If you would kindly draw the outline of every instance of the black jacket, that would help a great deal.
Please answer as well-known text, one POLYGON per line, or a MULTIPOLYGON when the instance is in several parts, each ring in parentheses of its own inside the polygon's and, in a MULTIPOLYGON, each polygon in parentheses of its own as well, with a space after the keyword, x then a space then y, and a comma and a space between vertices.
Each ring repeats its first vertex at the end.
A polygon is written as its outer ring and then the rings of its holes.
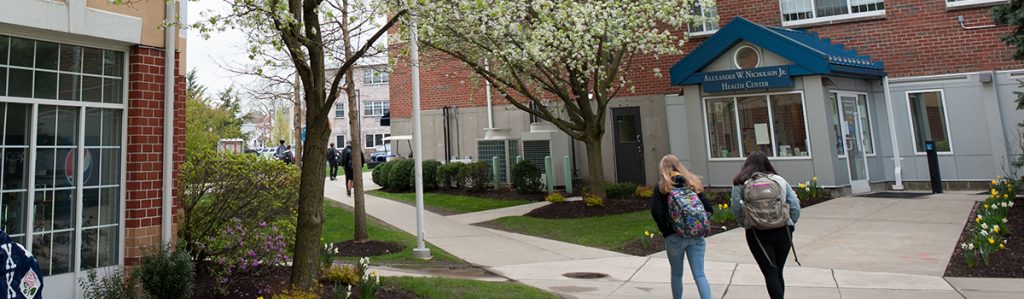
POLYGON ((335 167, 340 165, 340 155, 337 149, 335 148, 329 148, 327 152, 327 161, 331 166, 335 166, 335 167))
MULTIPOLYGON (((352 158, 353 150, 350 146, 346 146, 342 151, 340 155, 340 165, 345 168, 349 169, 353 169, 353 160, 352 158)), ((366 164, 367 162, 364 155, 362 154, 362 150, 360 153, 362 160, 362 164, 366 164)), ((362 166, 360 164, 360 169, 362 166)))
MULTIPOLYGON (((669 195, 662 192, 659 184, 654 187, 654 194, 651 199, 651 214, 664 238, 676 233, 672 226, 672 221, 668 209, 668 197, 669 195)), ((714 212, 704 193, 698 193, 698 197, 706 211, 709 215, 714 212)), ((674 187, 681 187, 686 185, 685 179, 681 176, 673 176, 674 187)))

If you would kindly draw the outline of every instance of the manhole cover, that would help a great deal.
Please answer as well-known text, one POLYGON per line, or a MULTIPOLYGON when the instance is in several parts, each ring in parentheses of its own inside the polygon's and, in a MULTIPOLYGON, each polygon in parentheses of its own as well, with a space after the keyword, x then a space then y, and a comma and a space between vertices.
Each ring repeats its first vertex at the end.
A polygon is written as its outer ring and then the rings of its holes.
POLYGON ((607 277, 608 275, 603 273, 585 272, 572 272, 568 273, 564 273, 563 276, 571 278, 582 279, 594 279, 607 277))

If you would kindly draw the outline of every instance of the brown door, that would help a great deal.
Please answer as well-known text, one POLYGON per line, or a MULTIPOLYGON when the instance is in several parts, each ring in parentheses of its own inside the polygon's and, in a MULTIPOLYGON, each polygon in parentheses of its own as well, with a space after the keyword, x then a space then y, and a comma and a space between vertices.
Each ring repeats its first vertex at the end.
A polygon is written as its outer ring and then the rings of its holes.
POLYGON ((615 160, 617 179, 618 182, 632 182, 638 184, 646 184, 644 158, 643 144, 641 136, 642 132, 640 111, 638 107, 612 108, 614 139, 615 160))

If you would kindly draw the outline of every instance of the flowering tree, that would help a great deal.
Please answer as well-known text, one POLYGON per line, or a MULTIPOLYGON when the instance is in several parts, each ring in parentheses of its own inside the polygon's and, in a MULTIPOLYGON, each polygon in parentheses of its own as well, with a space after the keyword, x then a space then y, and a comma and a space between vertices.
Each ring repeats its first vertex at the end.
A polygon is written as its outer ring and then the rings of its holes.
MULTIPOLYGON (((632 86, 626 77, 630 70, 631 59, 638 55, 679 55, 687 36, 667 29, 677 29, 688 23, 701 21, 699 14, 693 15, 694 0, 601 0, 579 1, 544 0, 439 0, 435 1, 418 1, 417 16, 420 20, 420 36, 423 44, 444 53, 465 64, 474 72, 492 84, 509 103, 518 108, 553 124, 573 138, 586 144, 591 193, 604 196, 604 177, 601 142, 605 132, 605 121, 609 102, 624 90, 631 90, 632 86)), ((653 69, 656 76, 660 76, 659 69, 653 69)))
MULTIPOLYGON (((306 135, 302 151, 302 172, 299 189, 298 218, 296 230, 296 241, 290 282, 293 287, 307 289, 313 285, 318 272, 320 240, 323 221, 323 199, 327 144, 330 132, 328 114, 339 96, 343 77, 368 50, 405 14, 405 10, 390 11, 387 22, 375 29, 360 47, 348 52, 340 51, 330 47, 351 36, 339 35, 340 15, 349 16, 339 12, 346 6, 336 5, 337 1, 313 0, 223 0, 231 6, 228 13, 209 12, 205 14, 206 19, 193 26, 207 38, 210 32, 232 28, 240 28, 247 34, 251 59, 262 58, 275 51, 286 53, 291 66, 297 74, 302 87, 302 97, 305 105, 306 135), (337 63, 337 72, 329 73, 324 69, 327 63, 337 63)), ((377 0, 384 4, 390 0, 377 0)))
MULTIPOLYGON (((1024 61, 1024 2, 1020 1, 1011 1, 1011 3, 993 8, 993 16, 1000 22, 1012 26, 1013 30, 1005 35, 1001 36, 1001 40, 1014 49, 1013 59, 1020 61, 1024 61)), ((1009 159, 1014 172, 1024 167, 1024 122, 1019 122, 1017 130, 1017 143, 1020 151, 1018 157, 1009 159)), ((1024 92, 1015 91, 1017 107, 1017 110, 1024 110, 1024 92)), ((1024 88, 1024 82, 1021 82, 1021 88, 1024 88)))

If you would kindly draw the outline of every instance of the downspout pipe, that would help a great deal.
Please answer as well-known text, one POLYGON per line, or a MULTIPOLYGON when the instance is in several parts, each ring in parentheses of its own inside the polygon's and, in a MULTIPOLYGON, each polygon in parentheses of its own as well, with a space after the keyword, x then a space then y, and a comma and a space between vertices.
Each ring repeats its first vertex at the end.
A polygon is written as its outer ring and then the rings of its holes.
MULTIPOLYGON (((486 88, 485 92, 486 96, 487 103, 486 108, 487 106, 488 125, 487 129, 493 129, 494 127, 492 100, 491 88, 491 84, 489 80, 485 80, 486 88)), ((486 58, 484 61, 486 71, 490 73, 489 63, 486 58)))
POLYGON ((173 22, 177 19, 176 14, 177 1, 167 1, 165 5, 165 16, 168 26, 164 28, 165 34, 164 94, 163 136, 162 191, 161 241, 163 245, 171 245, 171 236, 173 197, 173 182, 172 175, 173 164, 174 102, 175 68, 176 62, 175 58, 177 35, 176 27, 173 22))
POLYGON ((889 81, 889 77, 885 76, 883 79, 883 90, 887 108, 887 116, 889 124, 889 128, 893 155, 894 169, 894 174, 895 184, 891 187, 895 190, 903 190, 904 188, 902 176, 901 158, 899 150, 894 113, 894 106, 892 101, 889 81))

